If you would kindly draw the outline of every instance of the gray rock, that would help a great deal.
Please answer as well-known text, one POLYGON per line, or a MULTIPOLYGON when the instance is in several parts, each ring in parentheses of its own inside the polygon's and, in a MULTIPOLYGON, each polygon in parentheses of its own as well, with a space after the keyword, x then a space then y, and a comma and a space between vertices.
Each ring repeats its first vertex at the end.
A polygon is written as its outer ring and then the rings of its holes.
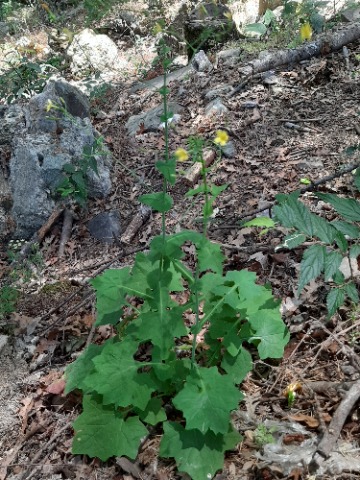
POLYGON ((190 54, 195 50, 209 47, 215 44, 223 43, 232 38, 236 30, 229 7, 219 2, 211 1, 199 2, 189 14, 189 19, 185 24, 185 38, 186 44, 192 46, 190 54))
POLYGON ((207 100, 211 100, 219 96, 220 95, 224 95, 231 92, 233 89, 233 87, 229 84, 224 84, 226 85, 221 85, 216 87, 213 89, 206 92, 205 97, 207 100))
MULTIPOLYGON (((161 105, 152 109, 137 115, 131 116, 126 123, 126 128, 130 136, 134 136, 139 129, 140 124, 143 124, 145 129, 156 130, 160 128, 162 122, 160 118, 163 113, 163 106, 161 105)), ((168 111, 176 114, 180 114, 183 108, 178 104, 174 102, 170 102, 168 105, 168 111)))
POLYGON ((208 104, 206 105, 205 110, 205 114, 206 116, 219 115, 224 114, 228 112, 228 108, 224 105, 223 104, 220 98, 216 98, 208 104))
POLYGON ((5 347, 6 347, 8 343, 9 337, 5 335, 0 335, 0 356, 1 354, 1 353, 5 347))
POLYGON ((304 159, 298 163, 297 164, 296 166, 298 170, 303 171, 311 171, 315 169, 320 169, 320 170, 324 168, 324 164, 322 160, 318 157, 311 157, 307 159, 304 159))
MULTIPOLYGON (((9 165, 9 179, 0 183, 0 238, 11 233, 16 238, 29 238, 45 223, 56 205, 56 189, 64 177, 63 168, 65 164, 78 164, 84 157, 84 148, 97 146, 98 134, 93 128, 89 119, 89 105, 85 96, 75 87, 62 80, 50 81, 42 93, 33 97, 26 107, 12 106, 0 109, 0 116, 3 120, 0 132, 0 143, 8 146, 11 153, 9 165), (57 109, 46 110, 49 100, 54 104, 65 108, 65 113, 57 109), (10 233, 7 225, 14 225, 10 233)), ((110 154, 106 149, 100 151, 94 151, 94 157, 97 163, 98 175, 90 168, 87 173, 87 185, 89 197, 106 197, 111 190, 110 171, 110 154)))
POLYGON ((67 55, 71 58, 70 66, 72 73, 76 74, 83 73, 87 71, 97 71, 103 74, 111 74, 115 75, 121 73, 123 69, 128 67, 129 63, 125 59, 120 57, 116 44, 106 35, 102 34, 97 34, 90 29, 84 29, 79 34, 75 35, 71 44, 67 51, 67 55))
POLYGON ((20 131, 25 131, 25 114, 23 108, 17 105, 13 104, 9 106, 0 106, 0 145, 9 145, 11 144, 15 134, 18 135, 20 131))
POLYGON ((225 158, 234 158, 236 154, 236 151, 235 146, 233 141, 228 141, 225 146, 222 147, 222 152, 225 158))
POLYGON ((232 19, 238 32, 244 36, 246 24, 247 25, 254 23, 258 20, 259 14, 259 1, 252 1, 236 0, 233 2, 229 2, 228 6, 232 15, 232 19))
POLYGON ((121 233, 120 217, 119 212, 115 211, 101 213, 92 218, 88 223, 88 228, 91 235, 95 238, 105 243, 109 243, 110 244, 114 242, 114 237, 118 239, 121 233))
POLYGON ((341 12, 341 20, 347 22, 355 22, 359 20, 360 18, 360 7, 355 5, 354 5, 350 7, 341 12))
POLYGON ((0 24, 0 37, 4 37, 10 32, 10 28, 8 24, 5 22, 1 21, 0 24))
POLYGON ((203 50, 201 50, 195 54, 192 60, 192 65, 196 71, 201 72, 210 72, 213 68, 213 66, 203 50))
POLYGON ((216 63, 220 60, 223 66, 224 65, 225 66, 232 67, 238 64, 242 50, 241 48, 232 48, 234 49, 229 49, 223 50, 217 53, 216 58, 217 58, 216 63))

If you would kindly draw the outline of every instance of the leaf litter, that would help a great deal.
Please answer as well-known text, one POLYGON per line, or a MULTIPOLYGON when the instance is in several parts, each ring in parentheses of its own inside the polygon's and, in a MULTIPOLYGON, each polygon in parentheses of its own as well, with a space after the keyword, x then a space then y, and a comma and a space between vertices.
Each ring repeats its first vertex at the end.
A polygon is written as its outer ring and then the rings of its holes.
MULTIPOLYGON (((270 284, 276 297, 282 299, 282 312, 292 333, 283 361, 255 361, 253 370, 240 387, 246 397, 234 414, 234 425, 246 438, 236 449, 228 454, 223 471, 216 478, 247 480, 285 478, 300 479, 311 478, 309 467, 300 463, 313 456, 315 446, 329 427, 342 401, 359 379, 360 364, 357 340, 360 335, 360 316, 358 308, 347 305, 329 320, 326 319, 326 286, 319 279, 310 283, 298 299, 296 294, 301 256, 299 250, 274 252, 284 236, 281 230, 271 230, 263 235, 255 228, 241 228, 241 220, 255 217, 264 205, 272 204, 277 193, 289 193, 299 188, 300 178, 319 180, 351 162, 343 153, 346 148, 359 143, 357 106, 360 102, 360 87, 345 68, 342 55, 338 53, 301 64, 279 67, 274 74, 279 81, 272 86, 262 82, 261 76, 250 80, 244 89, 234 96, 219 94, 229 113, 205 118, 204 92, 231 82, 239 83, 237 69, 219 66, 205 79, 198 75, 170 84, 171 98, 186 108, 170 134, 171 149, 185 148, 188 135, 201 135, 210 140, 220 128, 226 130, 235 148, 234 155, 214 162, 209 173, 212 184, 230 184, 217 201, 217 213, 210 226, 210 239, 223 245, 227 256, 227 269, 248 269, 256 272, 261 284, 270 284), (260 424, 275 440, 260 446, 253 439, 260 424), (294 382, 302 385, 291 407, 282 392, 294 382)), ((164 144, 162 132, 146 131, 141 123, 135 137, 129 137, 124 126, 128 117, 159 105, 161 97, 144 89, 134 95, 129 85, 109 90, 101 108, 108 114, 106 119, 94 119, 93 123, 106 139, 114 155, 113 176, 114 189, 109 199, 92 202, 76 224, 63 258, 57 258, 59 234, 55 227, 41 250, 45 264, 34 281, 25 286, 16 312, 9 320, 17 331, 24 332, 31 323, 31 333, 21 333, 17 350, 24 349, 32 374, 20 383, 24 397, 18 401, 18 419, 0 445, 2 463, 1 478, 26 480, 30 478, 58 480, 65 478, 114 479, 179 479, 173 461, 158 458, 160 437, 150 437, 145 440, 136 461, 116 458, 105 463, 71 455, 72 424, 80 400, 75 392, 64 397, 63 373, 65 368, 90 342, 101 344, 102 339, 115 334, 109 329, 91 327, 94 316, 94 301, 87 283, 91 276, 110 265, 114 268, 132 264, 132 255, 124 256, 121 244, 104 245, 90 237, 85 224, 91 216, 105 210, 119 209, 123 225, 129 224, 138 210, 137 196, 160 189, 161 179, 154 168, 155 162, 161 157, 164 144), (60 288, 46 289, 49 277, 60 288), (111 105, 125 113, 119 120, 111 105)), ((352 408, 339 432, 338 455, 334 454, 328 467, 325 463, 315 478, 325 480, 354 478, 360 471, 358 457, 360 430, 356 408, 352 408), (347 465, 341 463, 341 455, 346 457, 347 465)), ((171 190, 175 205, 167 220, 167 229, 201 228, 200 205, 185 198, 181 180, 171 190)), ((131 248, 145 248, 149 240, 160 232, 160 216, 154 213, 132 241, 131 248)), ((349 177, 341 177, 325 184, 328 192, 349 192, 349 177)), ((352 44, 350 50, 359 54, 360 44, 352 44)), ((6 268, 6 255, 2 253, 1 264, 6 268)), ((326 208, 320 206, 321 213, 327 215, 326 208)))

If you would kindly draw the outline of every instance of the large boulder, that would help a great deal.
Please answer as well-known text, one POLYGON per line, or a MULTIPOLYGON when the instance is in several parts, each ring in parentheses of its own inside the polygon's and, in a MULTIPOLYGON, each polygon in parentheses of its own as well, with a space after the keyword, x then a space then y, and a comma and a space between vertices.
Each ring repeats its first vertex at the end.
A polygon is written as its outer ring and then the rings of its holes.
MULTIPOLYGON (((64 178, 63 166, 67 164, 78 165, 84 155, 84 149, 95 146, 99 136, 92 126, 89 117, 89 105, 87 99, 77 88, 62 80, 51 80, 42 93, 32 98, 27 106, 12 105, 1 110, 2 122, 0 132, 0 147, 8 152, 7 173, 0 183, 0 237, 11 235, 16 238, 30 238, 46 221, 60 199, 57 193, 57 187, 64 178), (56 105, 47 112, 49 105, 56 105)), ((92 170, 88 169, 86 182, 89 197, 104 197, 108 195, 111 187, 110 174, 110 156, 108 151, 93 152, 97 165, 98 175, 92 170)))
POLYGON ((131 69, 127 60, 121 56, 115 43, 106 34, 97 34, 92 30, 87 28, 83 30, 78 34, 73 37, 73 41, 67 50, 67 54, 70 58, 70 66, 71 70, 74 75, 81 74, 95 73, 99 72, 108 77, 119 75, 124 69, 128 70, 131 69))
POLYGON ((225 42, 232 38, 236 30, 229 7, 228 6, 214 1, 206 1, 198 4, 189 14, 188 20, 185 25, 185 34, 186 44, 189 45, 188 52, 191 57, 195 50, 205 49, 219 43, 225 42))

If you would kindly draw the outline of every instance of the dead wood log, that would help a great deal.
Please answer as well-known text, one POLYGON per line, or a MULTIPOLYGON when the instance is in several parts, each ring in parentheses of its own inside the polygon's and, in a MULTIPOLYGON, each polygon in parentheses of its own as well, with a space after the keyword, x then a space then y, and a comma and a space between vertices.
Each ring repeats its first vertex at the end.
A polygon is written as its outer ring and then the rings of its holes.
POLYGON ((315 41, 308 42, 294 49, 286 49, 273 52, 265 52, 258 58, 250 62, 245 66, 240 68, 239 71, 244 77, 267 71, 285 64, 295 64, 321 54, 327 54, 339 50, 347 44, 355 41, 360 38, 360 22, 355 22, 346 25, 334 31, 330 31, 323 35, 315 41))
POLYGON ((142 226, 150 217, 152 209, 145 205, 141 204, 137 213, 132 220, 124 233, 121 237, 121 242, 125 244, 130 244, 132 240, 135 236, 138 231, 142 226))
POLYGON ((330 454, 334 451, 336 442, 339 437, 344 424, 353 407, 360 397, 360 380, 357 380, 346 394, 336 411, 330 424, 328 430, 324 435, 319 444, 311 464, 312 471, 316 470, 330 454))
MULTIPOLYGON (((180 182, 188 187, 192 187, 197 181, 201 175, 202 165, 200 162, 196 162, 186 171, 185 175, 181 178, 180 182)), ((216 154, 214 150, 208 150, 204 152, 204 161, 207 169, 214 161, 216 157, 216 154)))
POLYGON ((64 252, 66 244, 70 238, 73 222, 73 216, 72 212, 68 209, 66 208, 64 212, 63 225, 58 252, 58 256, 61 257, 64 255, 64 252))

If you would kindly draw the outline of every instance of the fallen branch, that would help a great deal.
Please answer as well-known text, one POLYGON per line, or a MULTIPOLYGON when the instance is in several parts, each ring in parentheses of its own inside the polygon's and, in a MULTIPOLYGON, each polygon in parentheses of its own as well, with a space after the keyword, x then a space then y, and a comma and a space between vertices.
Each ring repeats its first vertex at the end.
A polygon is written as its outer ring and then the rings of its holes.
POLYGON ((326 433, 324 435, 318 446, 317 450, 315 453, 311 464, 313 469, 318 468, 335 449, 335 445, 339 437, 344 424, 352 409, 360 397, 360 379, 354 383, 341 402, 334 415, 326 433))
POLYGON ((62 257, 64 255, 64 251, 66 244, 70 238, 73 222, 73 215, 71 211, 67 208, 65 208, 64 213, 63 224, 59 247, 58 254, 59 257, 62 257))
POLYGON ((152 209, 146 205, 140 204, 139 210, 130 223, 124 233, 121 237, 121 243, 130 244, 133 239, 143 224, 147 222, 150 217, 152 209))
MULTIPOLYGON (((185 185, 188 187, 193 187, 201 175, 202 165, 200 162, 196 162, 187 170, 184 176, 180 178, 180 183, 185 185)), ((214 150, 208 150, 204 152, 204 157, 205 167, 208 168, 214 161, 216 157, 216 154, 214 150)))
POLYGON ((20 252, 19 260, 23 260, 24 258, 28 256, 32 249, 35 244, 40 244, 43 240, 46 235, 60 217, 64 210, 64 206, 60 206, 53 211, 48 219, 45 223, 32 237, 29 241, 25 243, 20 252))
MULTIPOLYGON (((360 36, 360 22, 353 22, 335 31, 330 31, 323 35, 315 41, 308 42, 295 49, 285 49, 266 53, 259 58, 252 61, 243 67, 239 69, 239 72, 246 77, 273 69, 284 64, 295 64, 313 57, 339 50, 346 45, 357 40, 360 36)), ((232 96, 233 92, 229 95, 232 96)))

